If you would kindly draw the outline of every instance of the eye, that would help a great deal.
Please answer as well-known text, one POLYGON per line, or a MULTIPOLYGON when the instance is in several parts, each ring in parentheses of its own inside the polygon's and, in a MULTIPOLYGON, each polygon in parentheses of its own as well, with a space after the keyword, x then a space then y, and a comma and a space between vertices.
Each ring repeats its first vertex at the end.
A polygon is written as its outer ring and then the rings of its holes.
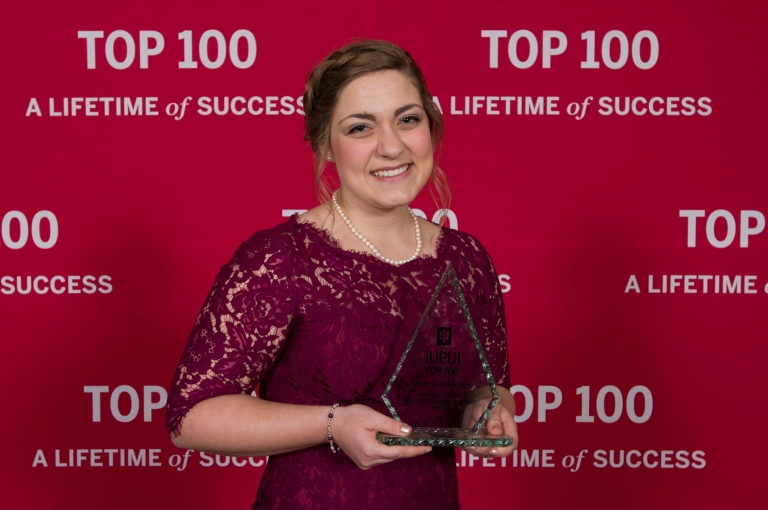
POLYGON ((408 124, 414 124, 420 121, 422 119, 417 115, 408 115, 401 120, 401 122, 408 124))
POLYGON ((367 126, 363 125, 356 125, 354 126, 348 130, 347 134, 351 134, 360 133, 367 129, 367 126))

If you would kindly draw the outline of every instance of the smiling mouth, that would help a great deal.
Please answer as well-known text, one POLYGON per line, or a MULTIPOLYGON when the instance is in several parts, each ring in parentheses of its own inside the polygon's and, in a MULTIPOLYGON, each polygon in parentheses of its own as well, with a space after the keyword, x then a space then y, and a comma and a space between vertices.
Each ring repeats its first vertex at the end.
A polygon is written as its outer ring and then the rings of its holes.
POLYGON ((405 172, 408 168, 410 164, 406 164, 401 167, 396 169, 390 170, 384 170, 376 171, 372 172, 372 175, 378 177, 391 177, 399 175, 405 172))

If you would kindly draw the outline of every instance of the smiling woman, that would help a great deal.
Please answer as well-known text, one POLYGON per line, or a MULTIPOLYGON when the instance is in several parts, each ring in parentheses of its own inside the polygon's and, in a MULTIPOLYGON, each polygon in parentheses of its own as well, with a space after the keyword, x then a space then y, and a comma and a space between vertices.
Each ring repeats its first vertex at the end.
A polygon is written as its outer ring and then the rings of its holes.
MULTIPOLYGON (((333 127, 338 127, 338 121, 347 120, 346 128, 359 132, 369 129, 365 122, 388 121, 392 119, 376 118, 377 103, 365 105, 366 100, 375 98, 358 94, 375 94, 377 90, 359 90, 366 87, 359 83, 354 91, 345 89, 359 78, 385 74, 389 77, 397 76, 401 93, 406 80, 411 86, 406 88, 403 100, 410 98, 411 102, 396 105, 394 111, 387 112, 390 116, 399 117, 408 112, 416 114, 416 124, 428 130, 433 152, 439 147, 444 131, 442 116, 426 86, 422 72, 407 52, 393 44, 384 41, 366 40, 351 44, 329 55, 310 74, 304 96, 306 135, 317 158, 315 162, 316 189, 321 203, 330 199, 330 190, 323 176, 326 160, 332 159, 330 152, 333 127), (347 96, 358 100, 359 104, 348 104, 339 97, 346 91, 347 96), (349 107, 343 114, 336 110, 345 106, 349 107), (364 121, 356 125, 355 119, 364 121), (367 105, 372 110, 365 110, 367 105)), ((435 164, 429 177, 434 186, 430 191, 444 210, 450 206, 450 194, 445 176, 439 166, 435 164)), ((372 80, 386 87, 386 81, 380 77, 372 80)), ((412 123, 414 119, 406 119, 404 124, 412 123)))
MULTIPOLYGON (((478 240, 468 234, 444 228, 417 217, 408 206, 430 181, 436 197, 446 209, 450 198, 444 175, 432 158, 442 136, 442 120, 419 69, 408 53, 387 41, 366 40, 353 43, 329 55, 311 72, 304 95, 306 134, 315 156, 315 182, 321 205, 271 229, 257 232, 238 249, 230 263, 222 268, 195 323, 169 392, 167 422, 174 443, 183 448, 237 456, 271 456, 252 508, 459 508, 457 475, 453 449, 418 446, 384 446, 375 434, 410 435, 413 426, 432 425, 428 405, 406 424, 390 418, 381 398, 397 363, 449 262, 454 268, 497 384, 509 385, 504 310, 498 279, 490 258, 478 240), (330 162, 336 169, 341 187, 332 193, 324 176, 330 162), (249 396, 258 384, 261 399, 249 396)), ((514 401, 508 391, 501 391, 502 399, 486 422, 489 432, 513 437, 515 446, 477 449, 476 455, 499 457, 509 455, 517 445, 514 401)), ((474 420, 488 408, 489 397, 472 391, 468 395, 463 417, 474 420)))
MULTIPOLYGON (((361 76, 343 88, 331 119, 327 145, 327 160, 335 164, 341 186, 336 198, 337 211, 346 211, 347 226, 357 224, 373 244, 392 256, 384 260, 398 260, 414 253, 414 247, 420 247, 420 235, 416 237, 410 231, 421 230, 417 219, 413 228, 408 207, 434 174, 433 145, 430 127, 425 108, 411 80, 397 70, 384 70, 361 76)), ((334 235, 344 247, 355 248, 359 246, 359 237, 352 228, 335 229, 333 224, 334 235)), ((323 226, 331 211, 325 206, 321 206, 304 214, 301 219, 323 226)), ((427 252, 433 253, 438 227, 424 222, 427 252)), ((368 244, 363 245, 376 255, 380 251, 368 244)))
POLYGON ((342 188, 348 192, 345 201, 357 203, 358 208, 367 202, 377 208, 388 208, 410 204, 425 185, 433 170, 433 150, 429 125, 423 121, 426 116, 416 90, 407 78, 398 71, 387 70, 358 78, 343 89, 332 121, 329 152, 330 160, 335 162, 342 188))

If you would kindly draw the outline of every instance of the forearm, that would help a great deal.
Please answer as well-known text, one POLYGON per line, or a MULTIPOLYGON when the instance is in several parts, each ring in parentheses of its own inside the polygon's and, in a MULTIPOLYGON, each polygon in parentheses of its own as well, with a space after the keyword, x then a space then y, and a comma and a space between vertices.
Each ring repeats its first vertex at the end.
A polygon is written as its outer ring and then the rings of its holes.
POLYGON ((172 440, 177 447, 228 455, 247 456, 260 456, 273 455, 319 445, 327 440, 326 424, 329 406, 308 406, 277 403, 242 394, 218 396, 201 401, 190 410, 184 419, 180 435, 172 440))

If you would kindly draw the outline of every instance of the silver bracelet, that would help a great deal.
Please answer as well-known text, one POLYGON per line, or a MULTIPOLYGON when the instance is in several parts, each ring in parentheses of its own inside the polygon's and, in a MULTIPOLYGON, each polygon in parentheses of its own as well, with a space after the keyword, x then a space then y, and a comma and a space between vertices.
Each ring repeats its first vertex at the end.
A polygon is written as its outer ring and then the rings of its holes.
POLYGON ((327 430, 327 434, 331 449, 334 454, 341 449, 334 445, 334 440, 332 435, 331 426, 331 422, 334 416, 334 412, 340 405, 339 403, 335 403, 331 408, 328 415, 327 430))

